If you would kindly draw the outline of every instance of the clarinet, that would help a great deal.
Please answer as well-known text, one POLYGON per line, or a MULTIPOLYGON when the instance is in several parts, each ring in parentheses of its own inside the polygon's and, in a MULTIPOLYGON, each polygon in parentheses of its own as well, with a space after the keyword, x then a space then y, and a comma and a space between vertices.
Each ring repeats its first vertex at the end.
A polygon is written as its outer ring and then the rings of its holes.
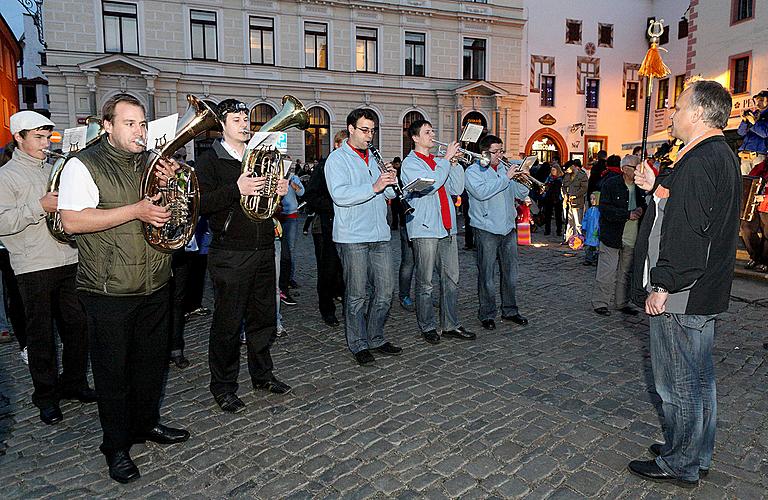
MULTIPOLYGON (((391 185, 392 188, 395 193, 397 198, 401 204, 403 210, 406 215, 412 213, 414 210, 405 198, 399 183, 396 180, 396 183, 391 185)), ((371 154, 377 163, 381 172, 385 174, 388 170, 377 148, 370 141, 368 144, 368 148, 371 154)))

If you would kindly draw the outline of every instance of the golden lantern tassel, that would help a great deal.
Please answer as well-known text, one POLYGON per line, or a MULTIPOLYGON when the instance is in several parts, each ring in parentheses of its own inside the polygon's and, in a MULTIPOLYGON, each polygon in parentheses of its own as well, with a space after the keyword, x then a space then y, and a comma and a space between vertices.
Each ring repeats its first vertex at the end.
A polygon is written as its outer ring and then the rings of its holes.
POLYGON ((662 78, 670 74, 670 70, 663 61, 659 52, 659 48, 657 43, 652 43, 646 54, 639 70, 639 75, 657 79, 662 78))

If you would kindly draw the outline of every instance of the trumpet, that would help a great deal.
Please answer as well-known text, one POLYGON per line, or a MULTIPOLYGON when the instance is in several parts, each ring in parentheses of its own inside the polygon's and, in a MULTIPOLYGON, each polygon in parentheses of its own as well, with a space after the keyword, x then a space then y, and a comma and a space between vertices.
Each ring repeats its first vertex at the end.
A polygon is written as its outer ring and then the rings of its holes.
MULTIPOLYGON (((486 151, 481 154, 470 151, 459 147, 457 152, 461 154, 457 161, 463 165, 469 165, 477 161, 479 162, 482 167, 490 166, 491 160, 490 154, 486 151)), ((438 151, 438 156, 443 156, 447 151, 448 143, 446 143, 435 140, 433 142, 439 146, 438 151)))
POLYGON ((525 161, 519 163, 515 162, 514 163, 503 157, 500 159, 500 163, 508 170, 513 169, 512 179, 524 185, 530 189, 535 188, 540 189, 544 188, 545 184, 532 176, 524 167, 525 161))

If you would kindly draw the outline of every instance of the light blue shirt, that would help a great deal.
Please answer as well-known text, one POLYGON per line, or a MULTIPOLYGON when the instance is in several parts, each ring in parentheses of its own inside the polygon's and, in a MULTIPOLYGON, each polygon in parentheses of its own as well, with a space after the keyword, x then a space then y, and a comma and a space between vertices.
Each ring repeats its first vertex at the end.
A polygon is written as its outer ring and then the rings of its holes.
POLYGON ((361 243, 390 241, 390 228, 386 221, 387 209, 386 200, 395 196, 391 187, 380 193, 374 193, 373 185, 381 175, 380 168, 370 153, 367 164, 348 144, 346 139, 339 148, 330 153, 325 164, 324 172, 328 189, 334 205, 333 241, 337 243, 361 243))
POLYGON ((451 166, 450 162, 441 158, 435 158, 436 166, 434 172, 427 163, 412 151, 403 161, 401 169, 401 176, 403 187, 417 178, 428 178, 436 180, 433 185, 421 192, 414 192, 407 195, 408 202, 415 209, 406 219, 408 239, 421 238, 441 238, 457 234, 455 209, 450 197, 460 195, 464 189, 464 171, 460 165, 451 166), (443 224, 439 193, 440 187, 445 187, 448 198, 451 226, 450 231, 446 230, 443 224))
POLYGON ((497 171, 490 167, 482 167, 479 163, 475 162, 467 168, 465 175, 466 189, 469 195, 470 207, 469 206, 470 223, 472 227, 500 235, 506 235, 516 228, 516 219, 517 213, 515 199, 523 200, 529 195, 529 189, 523 185, 507 177, 507 169, 500 164, 497 171))
POLYGON ((281 214, 286 215, 296 213, 298 206, 297 196, 303 196, 305 189, 299 177, 295 175, 291 175, 289 179, 289 184, 288 193, 281 198, 282 210, 281 214), (297 185, 299 189, 296 192, 290 185, 291 182, 297 185))

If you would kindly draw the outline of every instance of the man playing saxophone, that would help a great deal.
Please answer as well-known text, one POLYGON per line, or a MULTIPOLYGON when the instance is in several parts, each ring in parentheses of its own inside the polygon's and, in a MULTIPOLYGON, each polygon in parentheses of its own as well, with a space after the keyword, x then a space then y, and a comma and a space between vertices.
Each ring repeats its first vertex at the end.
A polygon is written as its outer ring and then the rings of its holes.
MULTIPOLYGON (((265 186, 266 178, 240 172, 242 161, 250 136, 248 106, 238 100, 226 99, 220 103, 217 110, 223 129, 223 137, 197 159, 196 168, 201 190, 201 215, 209 215, 209 225, 213 235, 208 254, 208 267, 213 284, 215 306, 210 333, 209 362, 211 373, 210 389, 218 406, 225 412, 235 413, 244 409, 245 405, 237 395, 240 364, 240 348, 239 331, 244 323, 248 358, 248 369, 254 389, 262 389, 278 394, 286 394, 292 388, 274 377, 270 348, 276 337, 276 315, 275 230, 272 218, 256 221, 249 218, 240 206, 241 196, 255 195, 265 186)), ((282 178, 278 183, 277 195, 287 194, 288 181, 282 178)))

